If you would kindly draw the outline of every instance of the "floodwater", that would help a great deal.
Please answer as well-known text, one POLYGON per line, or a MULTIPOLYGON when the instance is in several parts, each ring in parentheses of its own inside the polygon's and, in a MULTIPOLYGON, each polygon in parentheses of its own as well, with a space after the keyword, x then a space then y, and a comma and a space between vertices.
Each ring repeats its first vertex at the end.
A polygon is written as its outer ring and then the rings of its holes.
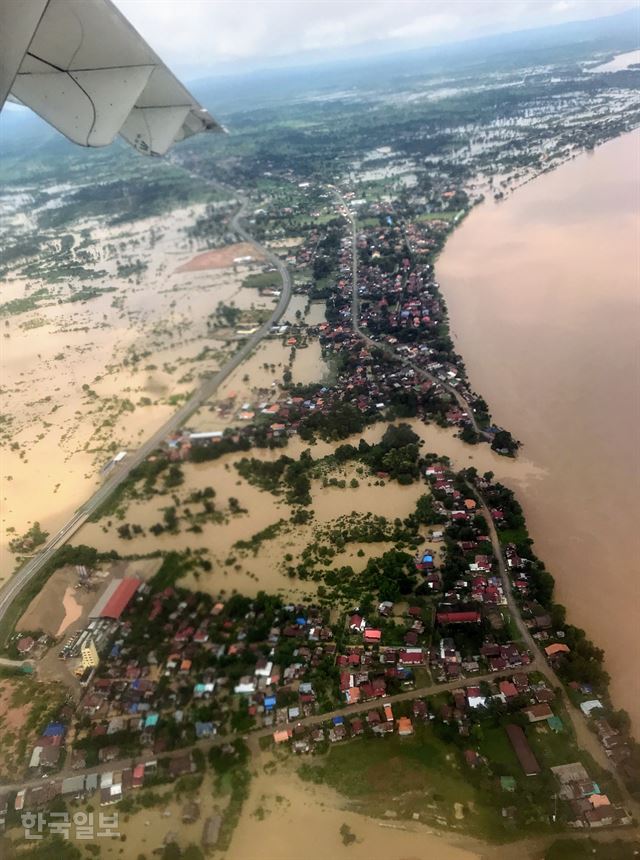
POLYGON ((227 856, 228 860, 296 860, 301 856, 314 860, 333 858, 337 860, 429 860, 473 860, 482 856, 477 851, 456 845, 447 834, 440 834, 416 822, 398 821, 379 821, 359 815, 347 809, 345 799, 326 787, 302 783, 293 773, 279 770, 274 773, 261 772, 252 782, 250 794, 227 856), (340 829, 345 823, 356 837, 356 841, 348 846, 343 845, 340 829))
MULTIPOLYGON (((98 266, 110 272, 107 284, 116 291, 73 305, 57 303, 6 318, 0 350, 3 426, 6 431, 0 452, 0 581, 8 577, 16 565, 7 545, 14 534, 22 535, 35 520, 50 534, 56 533, 84 500, 89 497, 101 480, 100 469, 116 450, 132 450, 175 411, 174 397, 182 397, 195 388, 201 374, 218 369, 228 346, 207 329, 207 319, 219 302, 232 303, 244 310, 269 308, 271 301, 242 286, 248 267, 176 274, 173 269, 194 254, 185 244, 184 230, 199 210, 183 209, 127 227, 89 227, 98 266), (147 264, 147 269, 136 284, 117 274, 116 262, 109 249, 125 240, 134 251, 127 251, 147 264), (137 365, 129 360, 133 351, 145 358, 137 365), (163 234, 154 244, 148 237, 152 230, 163 234)), ((9 277, 2 285, 3 301, 28 296, 28 281, 9 277)))
POLYGON ((610 61, 591 68, 587 71, 594 72, 613 72, 629 68, 629 66, 640 62, 640 49, 617 55, 610 61))
MULTIPOLYGON (((179 516, 185 506, 198 510, 201 506, 184 502, 192 491, 214 487, 216 509, 224 514, 224 522, 204 522, 198 535, 187 530, 187 522, 182 522, 180 533, 153 535, 149 528, 163 519, 163 508, 172 503, 171 495, 161 495, 128 504, 124 522, 108 515, 97 522, 86 522, 74 540, 105 552, 115 548, 121 555, 142 555, 160 550, 204 549, 213 566, 212 572, 181 580, 181 585, 204 590, 214 594, 235 590, 252 597, 262 590, 286 595, 288 599, 307 599, 317 591, 315 582, 288 578, 284 571, 283 559, 290 554, 293 564, 300 563, 305 546, 316 542, 316 528, 338 523, 338 518, 366 512, 389 519, 406 517, 414 510, 417 499, 428 489, 422 481, 404 487, 393 481, 379 482, 374 476, 358 474, 353 463, 333 469, 328 476, 344 480, 346 487, 324 486, 319 478, 312 482, 314 520, 312 524, 283 529, 276 537, 266 540, 254 551, 235 547, 236 542, 246 540, 271 525, 291 516, 292 509, 284 500, 247 483, 232 465, 241 458, 237 453, 230 453, 216 460, 199 464, 183 463, 184 484, 174 491, 180 502, 179 516), (123 522, 142 526, 146 533, 129 540, 121 538, 116 530, 123 522), (230 515, 228 501, 233 496, 244 513, 230 515), (356 478, 358 486, 350 486, 351 478, 356 478)), ((423 441, 423 452, 437 452, 450 458, 456 468, 475 466, 480 473, 491 470, 497 478, 523 488, 540 479, 542 474, 525 457, 515 460, 498 456, 486 445, 468 446, 450 430, 415 420, 408 422, 423 441)), ((339 443, 316 442, 313 446, 294 436, 285 449, 253 449, 247 456, 272 461, 284 454, 297 459, 307 447, 316 459, 332 454, 339 443)), ((390 542, 367 543, 353 542, 334 558, 334 566, 349 565, 356 571, 362 570, 371 557, 379 555, 392 548, 390 542)), ((387 425, 381 422, 344 441, 354 445, 363 437, 371 444, 378 443, 387 425)), ((267 347, 279 346, 277 342, 268 342, 267 347)))
POLYGON ((636 130, 579 157, 519 190, 505 204, 484 203, 455 231, 437 265, 437 274, 447 301, 456 344, 464 357, 472 384, 489 402, 496 422, 509 428, 524 444, 522 453, 538 471, 538 478, 517 488, 538 553, 557 579, 557 599, 568 607, 570 620, 582 627, 606 653, 615 703, 631 713, 636 733, 640 732, 640 699, 638 683, 640 604, 640 541, 639 534, 640 446, 637 439, 640 414, 640 131, 636 130))

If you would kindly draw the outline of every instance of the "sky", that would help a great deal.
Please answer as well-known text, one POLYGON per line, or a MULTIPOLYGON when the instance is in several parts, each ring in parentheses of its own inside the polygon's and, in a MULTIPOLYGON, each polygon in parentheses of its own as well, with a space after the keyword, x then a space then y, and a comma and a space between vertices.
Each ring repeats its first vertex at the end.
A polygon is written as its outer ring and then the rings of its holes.
POLYGON ((228 68, 257 68, 261 65, 329 59, 339 53, 354 56, 410 47, 421 47, 613 14, 634 6, 634 0, 115 0, 116 4, 165 62, 178 74, 193 77, 228 68))

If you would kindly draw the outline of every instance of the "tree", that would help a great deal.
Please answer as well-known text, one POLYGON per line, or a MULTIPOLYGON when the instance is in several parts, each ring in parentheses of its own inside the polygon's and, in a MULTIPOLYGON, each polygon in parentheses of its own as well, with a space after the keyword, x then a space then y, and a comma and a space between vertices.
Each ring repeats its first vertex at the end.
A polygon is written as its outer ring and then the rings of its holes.
POLYGON ((182 860, 204 860, 204 854, 198 846, 191 844, 184 851, 182 856, 182 860))
POLYGON ((479 441, 479 437, 471 424, 465 424, 460 434, 460 438, 467 444, 477 444, 479 441))
POLYGON ((608 721, 613 728, 624 734, 629 734, 631 727, 631 722, 630 717, 627 711, 623 709, 611 712, 608 721))
POLYGON ((506 430, 499 430, 495 435, 491 446, 493 450, 500 452, 506 451, 510 456, 515 453, 520 445, 520 442, 514 439, 514 438, 510 432, 506 430))
POLYGON ((551 609, 551 620, 553 628, 557 630, 563 628, 566 622, 566 609, 563 605, 554 603, 551 609))

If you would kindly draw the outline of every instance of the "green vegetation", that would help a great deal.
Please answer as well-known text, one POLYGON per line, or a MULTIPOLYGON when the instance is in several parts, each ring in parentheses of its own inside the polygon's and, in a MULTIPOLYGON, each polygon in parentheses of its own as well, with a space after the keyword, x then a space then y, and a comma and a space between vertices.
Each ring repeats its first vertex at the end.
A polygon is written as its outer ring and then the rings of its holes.
POLYGON ((276 288, 281 288, 282 282, 279 272, 275 271, 266 271, 268 272, 254 273, 250 274, 243 280, 243 287, 259 289, 276 288))
POLYGON ((285 520, 282 519, 268 526, 259 532, 253 535, 250 539, 244 540, 239 540, 235 542, 234 547, 240 550, 250 550, 255 555, 261 546, 263 542, 271 540, 278 536, 286 524, 285 520))
MULTIPOLYGON (((548 772, 533 780, 524 776, 502 726, 494 721, 498 716, 486 718, 471 728, 471 739, 460 737, 456 726, 437 721, 431 725, 414 725, 414 735, 403 738, 395 734, 382 739, 367 736, 344 744, 332 746, 318 764, 303 763, 298 772, 302 779, 329 785, 347 798, 355 810, 376 817, 382 817, 390 809, 398 819, 410 819, 416 814, 424 823, 461 829, 479 838, 494 842, 512 841, 525 834, 539 835, 561 829, 562 822, 552 826, 550 816, 555 778, 548 772), (464 761, 463 750, 478 747, 490 762, 472 770, 464 761), (503 775, 514 775, 517 792, 505 795, 498 778, 503 775), (502 816, 502 807, 509 805, 509 815, 502 816)), ((393 704, 395 717, 410 712, 410 702, 393 704)), ((573 747, 562 760, 566 761, 574 752, 573 747)))
POLYGON ((91 287, 84 286, 73 293, 65 300, 70 303, 87 301, 105 294, 117 291, 115 287, 105 287, 101 288, 93 286, 91 287))
POLYGON ((419 222, 427 222, 436 220, 453 221, 462 215, 464 210, 456 211, 445 211, 422 213, 415 218, 419 222))
POLYGON ((213 321, 216 325, 234 328, 240 321, 244 312, 232 303, 230 304, 219 302, 213 315, 212 314, 213 321))
POLYGON ((493 840, 512 838, 516 835, 512 824, 502 819, 499 805, 470 783, 459 752, 438 737, 431 727, 417 726, 413 736, 404 739, 395 734, 384 739, 364 737, 347 744, 332 746, 320 765, 303 764, 298 771, 301 778, 328 785, 345 796, 356 811, 382 818, 390 808, 399 819, 411 819, 416 813, 424 823, 463 827, 474 835, 493 840), (461 804, 465 811, 465 818, 462 824, 456 819, 455 804, 461 804))
POLYGON ((40 546, 45 543, 49 536, 49 533, 42 530, 38 522, 35 522, 23 536, 15 538, 9 541, 9 548, 12 553, 22 555, 31 553, 40 546))
POLYGON ((271 462, 244 458, 235 464, 238 471, 249 483, 276 494, 280 493, 280 485, 283 485, 286 500, 289 504, 306 506, 311 504, 312 499, 310 493, 311 483, 307 472, 314 466, 314 461, 308 451, 303 453, 298 461, 283 455, 277 461, 271 462))
POLYGON ((181 553, 174 551, 167 553, 159 570, 149 582, 153 592, 161 591, 168 587, 174 587, 179 579, 194 571, 211 569, 211 563, 202 557, 202 553, 192 553, 189 549, 181 553))
POLYGON ((634 860, 640 853, 640 841, 607 840, 606 842, 600 842, 590 838, 578 837, 571 839, 558 839, 545 851, 544 860, 585 860, 585 858, 593 858, 593 860, 634 860))
POLYGON ((157 494, 163 494, 181 484, 183 479, 181 467, 177 464, 171 464, 164 454, 159 452, 154 458, 147 459, 133 469, 125 481, 117 487, 114 491, 96 511, 90 517, 90 522, 96 522, 108 515, 115 515, 122 519, 124 515, 128 501, 134 499, 139 500, 148 499, 157 494), (159 478, 167 470, 167 474, 164 478, 164 486, 159 486, 157 482, 159 478))
POLYGON ((39 308, 43 302, 51 298, 49 291, 45 288, 40 288, 24 297, 11 300, 0 305, 0 317, 24 313, 39 308))
POLYGON ((216 786, 219 791, 229 795, 229 800, 224 813, 217 846, 217 850, 228 851, 233 833, 238 823, 249 794, 251 776, 248 766, 249 751, 243 741, 238 740, 223 748, 213 747, 209 754, 209 761, 216 774, 216 786))
POLYGON ((195 202, 206 202, 216 196, 208 186, 193 179, 183 171, 165 164, 159 169, 140 171, 125 179, 116 179, 102 183, 92 183, 78 188, 66 197, 62 206, 42 211, 38 214, 38 224, 41 229, 55 229, 81 219, 96 217, 106 218, 108 223, 116 225, 161 214, 195 202))
POLYGON ((129 278, 134 277, 138 278, 145 272, 149 264, 142 260, 138 260, 134 263, 123 263, 120 261, 117 262, 117 273, 120 278, 129 278))
POLYGON ((506 453, 510 456, 514 456, 520 444, 512 435, 508 430, 499 430, 495 435, 492 441, 491 448, 500 453, 506 453))
POLYGON ((368 422, 361 412, 355 407, 349 404, 340 404, 329 413, 318 412, 313 413, 302 421, 299 430, 299 435, 304 441, 313 442, 316 435, 324 441, 337 441, 363 431, 368 422))
POLYGON ((350 827, 345 823, 343 823, 340 828, 340 834, 342 839, 343 845, 348 846, 352 844, 356 841, 356 835, 352 832, 350 827))

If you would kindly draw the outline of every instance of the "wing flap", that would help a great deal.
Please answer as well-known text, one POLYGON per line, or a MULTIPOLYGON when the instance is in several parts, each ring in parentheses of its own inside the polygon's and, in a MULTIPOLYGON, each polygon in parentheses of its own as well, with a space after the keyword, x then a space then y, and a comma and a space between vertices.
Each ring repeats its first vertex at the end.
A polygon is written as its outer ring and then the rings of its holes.
POLYGON ((190 109, 190 106, 169 106, 165 107, 133 107, 120 131, 123 138, 138 150, 146 154, 157 155, 163 155, 170 148, 190 109))
MULTIPOLYGON (((206 112, 169 70, 109 0, 46 0, 38 24, 33 23, 33 14, 22 28, 21 50, 25 51, 11 90, 14 96, 32 109, 74 142, 87 146, 108 146, 118 132, 141 153, 163 155, 174 142, 203 131, 223 131, 222 127, 206 112), (29 26, 36 30, 25 49, 29 26)), ((29 0, 35 10, 39 8, 34 0, 29 0)), ((0 35, 0 45, 7 38, 0 35)))
POLYGON ((47 5, 47 0, 23 0, 20 4, 6 2, 0 4, 0 109, 4 103, 12 87, 15 77, 47 5))
POLYGON ((74 142, 87 146, 103 146, 111 143, 120 130, 153 70, 152 66, 135 68, 92 70, 81 72, 54 72, 18 74, 13 89, 15 95, 74 142))

